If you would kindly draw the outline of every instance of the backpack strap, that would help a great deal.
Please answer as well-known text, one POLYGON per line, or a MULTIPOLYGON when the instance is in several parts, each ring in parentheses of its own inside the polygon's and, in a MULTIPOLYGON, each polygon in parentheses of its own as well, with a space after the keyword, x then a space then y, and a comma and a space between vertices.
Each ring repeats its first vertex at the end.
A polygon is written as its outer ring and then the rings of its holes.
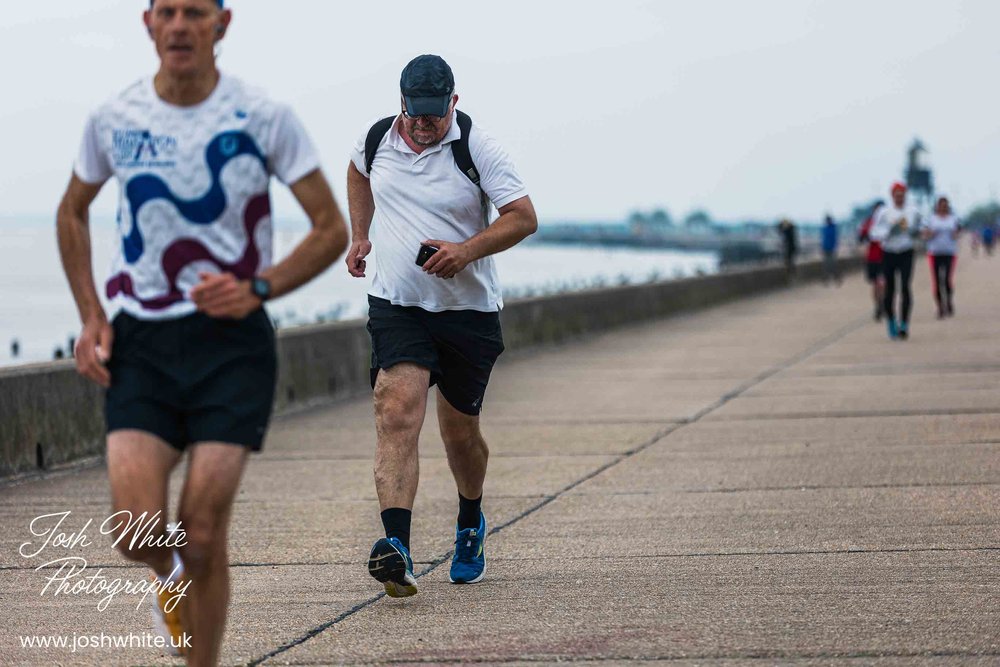
POLYGON ((471 131, 472 121, 470 117, 460 110, 456 110, 457 120, 461 133, 460 139, 452 144, 452 149, 455 162, 461 172, 472 181, 475 185, 480 186, 480 176, 472 159, 469 147, 469 136, 471 131))
POLYGON ((378 121, 371 127, 366 137, 365 144, 365 160, 366 172, 370 174, 375 155, 382 140, 391 127, 396 117, 397 116, 389 116, 378 121))

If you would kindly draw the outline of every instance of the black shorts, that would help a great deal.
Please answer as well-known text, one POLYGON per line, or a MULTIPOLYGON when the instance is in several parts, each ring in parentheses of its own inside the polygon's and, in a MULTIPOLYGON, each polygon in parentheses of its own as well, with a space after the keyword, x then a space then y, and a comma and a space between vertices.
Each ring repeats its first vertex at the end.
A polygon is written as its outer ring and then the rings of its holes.
POLYGON ((144 321, 122 312, 113 321, 114 337, 112 355, 108 365, 111 376, 111 386, 106 393, 105 411, 107 430, 135 429, 153 434, 180 450, 193 443, 212 441, 241 445, 253 451, 260 451, 271 413, 276 381, 276 354, 274 330, 266 313, 261 309, 240 320, 213 319, 201 313, 164 321, 144 321))
POLYGON ((882 262, 866 262, 866 278, 869 283, 875 283, 882 274, 882 262))
POLYGON ((401 362, 411 362, 430 370, 430 386, 437 385, 448 403, 461 412, 474 416, 480 414, 486 389, 493 366, 504 349, 498 312, 484 312, 472 310, 459 310, 432 312, 416 307, 397 306, 384 299, 369 296, 369 319, 367 327, 372 341, 371 382, 373 389, 379 369, 387 369, 401 362))

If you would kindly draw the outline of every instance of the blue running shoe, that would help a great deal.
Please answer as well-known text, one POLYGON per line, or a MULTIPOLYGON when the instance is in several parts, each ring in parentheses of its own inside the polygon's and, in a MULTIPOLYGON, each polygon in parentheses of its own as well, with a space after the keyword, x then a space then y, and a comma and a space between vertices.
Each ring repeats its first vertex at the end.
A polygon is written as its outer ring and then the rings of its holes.
POLYGON ((888 318, 887 323, 888 335, 890 339, 896 339, 898 335, 898 327, 896 322, 894 319, 888 318))
POLYGON ((902 340, 906 340, 908 337, 908 325, 906 322, 902 322, 899 324, 897 336, 902 340))
POLYGON ((413 574, 413 567, 412 560, 406 548, 399 539, 395 538, 381 538, 374 544, 369 557, 368 568, 369 574, 383 584, 387 595, 398 598, 411 596, 417 593, 416 583, 413 574))
POLYGON ((487 533, 487 526, 485 517, 481 511, 479 528, 471 528, 457 531, 454 554, 450 571, 450 582, 458 584, 468 584, 480 582, 484 576, 485 566, 484 544, 487 533))

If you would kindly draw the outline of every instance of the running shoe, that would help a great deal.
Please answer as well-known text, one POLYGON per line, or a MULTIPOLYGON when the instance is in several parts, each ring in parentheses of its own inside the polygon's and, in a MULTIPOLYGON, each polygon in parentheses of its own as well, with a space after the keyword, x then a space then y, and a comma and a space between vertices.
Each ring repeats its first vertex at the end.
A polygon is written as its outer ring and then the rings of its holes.
POLYGON ((897 322, 891 318, 887 318, 887 327, 888 335, 890 339, 896 339, 899 333, 897 322))
POLYGON ((454 554, 450 571, 450 582, 458 584, 468 584, 480 582, 484 576, 485 566, 484 544, 487 534, 487 526, 485 517, 481 511, 479 527, 461 530, 457 530, 454 554))
MULTIPOLYGON (((155 596, 150 596, 154 631, 157 636, 164 638, 164 651, 173 656, 186 656, 184 618, 186 599, 186 594, 178 598, 176 587, 171 587, 175 590, 167 590, 161 586, 155 596)), ((151 581, 156 582, 158 578, 153 574, 151 581)))
POLYGON ((898 339, 904 340, 908 338, 908 323, 904 322, 900 322, 898 329, 898 339))
POLYGON ((384 585, 385 591, 388 596, 398 598, 411 596, 417 594, 417 589, 413 571, 412 559, 407 549, 398 538, 380 538, 373 546, 369 557, 368 568, 369 574, 384 585))

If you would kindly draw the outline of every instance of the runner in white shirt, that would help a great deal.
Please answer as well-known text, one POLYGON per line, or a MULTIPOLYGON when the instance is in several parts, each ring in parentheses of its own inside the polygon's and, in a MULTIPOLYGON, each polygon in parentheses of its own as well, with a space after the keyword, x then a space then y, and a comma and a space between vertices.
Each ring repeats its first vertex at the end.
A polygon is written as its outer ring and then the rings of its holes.
POLYGON ((912 293, 911 288, 914 246, 914 238, 919 235, 920 218, 918 212, 906 202, 907 188, 902 182, 894 182, 890 190, 893 201, 880 208, 869 235, 872 240, 881 243, 884 252, 883 263, 883 273, 885 280, 885 311, 889 338, 894 339, 906 339, 909 335, 909 324, 912 307, 912 293), (896 317, 895 302, 897 279, 901 298, 899 317, 896 317))
POLYGON ((122 555, 151 567, 159 593, 151 595, 158 629, 174 652, 186 653, 190 664, 218 664, 229 599, 227 533, 232 504, 249 451, 259 451, 271 412, 276 372, 275 334, 261 303, 293 290, 325 269, 347 247, 346 227, 320 168, 315 150, 292 111, 217 70, 213 51, 228 29, 232 16, 219 0, 152 0, 143 18, 160 60, 159 70, 99 107, 89 118, 74 171, 58 211, 58 235, 63 264, 84 325, 75 350, 78 372, 106 388, 107 461, 114 511, 156 517, 148 545, 138 538, 136 525, 120 524, 115 535, 122 555), (99 299, 90 263, 89 207, 106 181, 113 177, 119 182, 119 250, 104 290, 118 313, 110 324, 99 299), (288 185, 314 227, 285 260, 272 265, 269 181, 272 174, 288 185), (186 452, 188 465, 175 529, 166 529, 169 475, 186 452))
POLYGON ((402 113, 372 124, 356 144, 348 170, 348 190, 353 238, 346 262, 351 276, 364 277, 368 252, 375 248, 375 277, 369 297, 369 330, 372 340, 372 370, 377 432, 375 480, 386 537, 377 541, 370 552, 369 571, 392 597, 404 597, 417 593, 409 549, 411 516, 418 480, 417 442, 424 418, 429 385, 438 384, 437 411, 441 434, 459 495, 456 546, 449 577, 453 583, 475 583, 482 578, 485 566, 483 545, 488 527, 480 507, 489 451, 479 429, 479 416, 492 366, 503 349, 499 318, 502 299, 492 255, 511 247, 536 230, 537 223, 533 205, 509 158, 494 140, 457 109, 452 70, 439 56, 425 55, 413 59, 403 71, 400 84, 402 113), (500 218, 489 222, 489 202, 498 208, 500 218))
POLYGON ((926 222, 922 232, 927 244, 926 248, 932 276, 933 293, 938 309, 938 319, 954 315, 953 295, 954 289, 953 280, 958 244, 957 240, 961 229, 961 224, 958 218, 953 215, 948 198, 942 195, 936 202, 935 211, 926 222))

